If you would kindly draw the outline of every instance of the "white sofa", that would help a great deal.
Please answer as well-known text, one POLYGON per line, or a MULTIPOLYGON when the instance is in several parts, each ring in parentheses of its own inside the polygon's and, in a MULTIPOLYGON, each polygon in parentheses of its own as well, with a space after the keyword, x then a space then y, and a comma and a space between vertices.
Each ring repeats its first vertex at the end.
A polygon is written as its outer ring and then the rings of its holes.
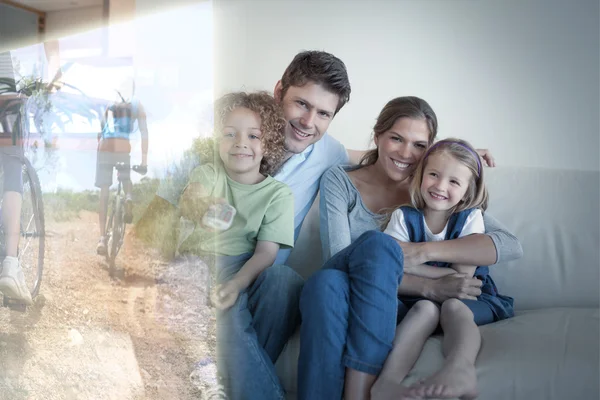
MULTIPOLYGON (((598 171, 581 171, 526 168, 496 168, 486 170, 486 179, 490 194, 490 213, 505 224, 521 241, 525 255, 517 261, 492 266, 491 273, 501 291, 515 298, 516 316, 511 319, 481 327, 483 345, 476 364, 481 400, 528 400, 599 399, 599 302, 600 238, 599 229, 600 175, 598 171)), ((288 263, 306 278, 320 267, 319 215, 317 199, 304 223, 299 240, 288 263)), ((297 332, 278 360, 277 370, 290 399, 295 399, 299 337, 297 332)), ((420 358, 406 380, 406 385, 427 376, 440 367, 443 360, 441 349, 441 335, 429 339, 420 358)))

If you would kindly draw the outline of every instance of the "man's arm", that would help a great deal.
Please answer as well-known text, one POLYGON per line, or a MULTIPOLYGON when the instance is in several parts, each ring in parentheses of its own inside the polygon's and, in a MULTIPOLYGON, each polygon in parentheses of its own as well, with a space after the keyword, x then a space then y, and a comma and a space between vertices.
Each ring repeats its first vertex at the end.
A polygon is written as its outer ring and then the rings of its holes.
POLYGON ((148 144, 149 144, 148 137, 148 132, 146 114, 144 109, 141 103, 138 106, 137 116, 138 124, 141 136, 142 158, 142 165, 147 166, 147 162, 148 144))
POLYGON ((365 155, 367 151, 359 150, 352 150, 348 149, 347 151, 349 159, 349 163, 352 165, 358 165, 363 156, 365 155))

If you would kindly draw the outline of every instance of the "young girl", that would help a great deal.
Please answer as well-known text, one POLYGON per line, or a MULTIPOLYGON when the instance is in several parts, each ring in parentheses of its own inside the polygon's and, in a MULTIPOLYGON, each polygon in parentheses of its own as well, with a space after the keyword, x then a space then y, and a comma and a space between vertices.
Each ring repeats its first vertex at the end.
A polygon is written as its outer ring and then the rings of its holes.
MULTIPOLYGON (((393 350, 387 359, 378 381, 383 387, 387 381, 401 382, 417 360, 427 338, 435 331, 439 323, 445 334, 443 348, 446 359, 443 368, 433 376, 406 389, 400 389, 400 398, 451 398, 459 396, 463 398, 475 398, 478 394, 474 363, 480 348, 481 338, 478 326, 504 319, 513 316, 513 298, 499 295, 487 267, 441 263, 431 263, 419 265, 404 265, 404 273, 437 279, 450 274, 462 274, 469 277, 475 276, 482 281, 481 294, 477 299, 451 299, 439 304, 423 298, 399 296, 399 303, 410 310, 397 327, 393 350), (446 349, 456 349, 450 354, 446 349)), ((412 206, 403 206, 394 211, 384 232, 401 242, 416 242, 448 240, 484 232, 482 212, 486 210, 488 197, 483 178, 483 170, 480 158, 470 144, 460 139, 445 139, 431 146, 421 160, 411 183, 410 191, 412 206)), ((374 387, 374 392, 378 391, 378 382, 374 387)), ((393 398, 399 398, 397 390, 393 398)))
MULTIPOLYGON (((259 342, 260 329, 254 326, 249 304, 265 307, 255 297, 266 277, 286 279, 281 266, 272 266, 280 247, 294 247, 294 213, 293 196, 289 187, 269 176, 283 159, 285 150, 283 130, 286 124, 282 111, 269 94, 261 93, 232 93, 221 98, 215 106, 215 134, 218 154, 213 163, 203 164, 192 171, 189 183, 181 197, 180 208, 183 216, 195 222, 195 230, 180 244, 179 253, 199 256, 216 267, 218 285, 210 297, 217 310, 217 349, 218 369, 229 399, 247 398, 248 394, 240 392, 244 387, 235 383, 253 377, 252 372, 272 362, 268 352, 259 342), (235 212, 216 219, 216 225, 206 218, 210 206, 225 204, 234 208, 235 212), (259 331, 248 340, 239 333, 255 331, 259 331)), ((212 209, 207 216, 219 217, 212 209)), ((275 291, 269 294, 275 297, 282 294, 275 291)))

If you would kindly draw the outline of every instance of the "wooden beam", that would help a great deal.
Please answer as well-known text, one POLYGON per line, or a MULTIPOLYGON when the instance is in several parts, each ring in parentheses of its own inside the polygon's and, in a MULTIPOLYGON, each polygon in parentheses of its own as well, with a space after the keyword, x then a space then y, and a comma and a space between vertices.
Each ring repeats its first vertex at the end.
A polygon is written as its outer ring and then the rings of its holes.
POLYGON ((30 12, 34 13, 41 17, 45 17, 47 13, 34 8, 18 3, 8 0, 0 0, 0 4, 4 4, 17 8, 30 12))

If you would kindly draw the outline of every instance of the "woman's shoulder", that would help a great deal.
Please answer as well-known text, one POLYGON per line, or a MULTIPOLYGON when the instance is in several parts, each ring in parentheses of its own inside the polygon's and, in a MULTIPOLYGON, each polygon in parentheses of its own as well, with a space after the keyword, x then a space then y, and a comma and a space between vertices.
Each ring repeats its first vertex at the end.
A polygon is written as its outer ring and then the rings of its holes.
POLYGON ((322 185, 326 185, 331 184, 348 186, 351 182, 350 178, 348 174, 348 167, 346 167, 341 165, 337 165, 330 168, 325 172, 321 178, 322 185))

